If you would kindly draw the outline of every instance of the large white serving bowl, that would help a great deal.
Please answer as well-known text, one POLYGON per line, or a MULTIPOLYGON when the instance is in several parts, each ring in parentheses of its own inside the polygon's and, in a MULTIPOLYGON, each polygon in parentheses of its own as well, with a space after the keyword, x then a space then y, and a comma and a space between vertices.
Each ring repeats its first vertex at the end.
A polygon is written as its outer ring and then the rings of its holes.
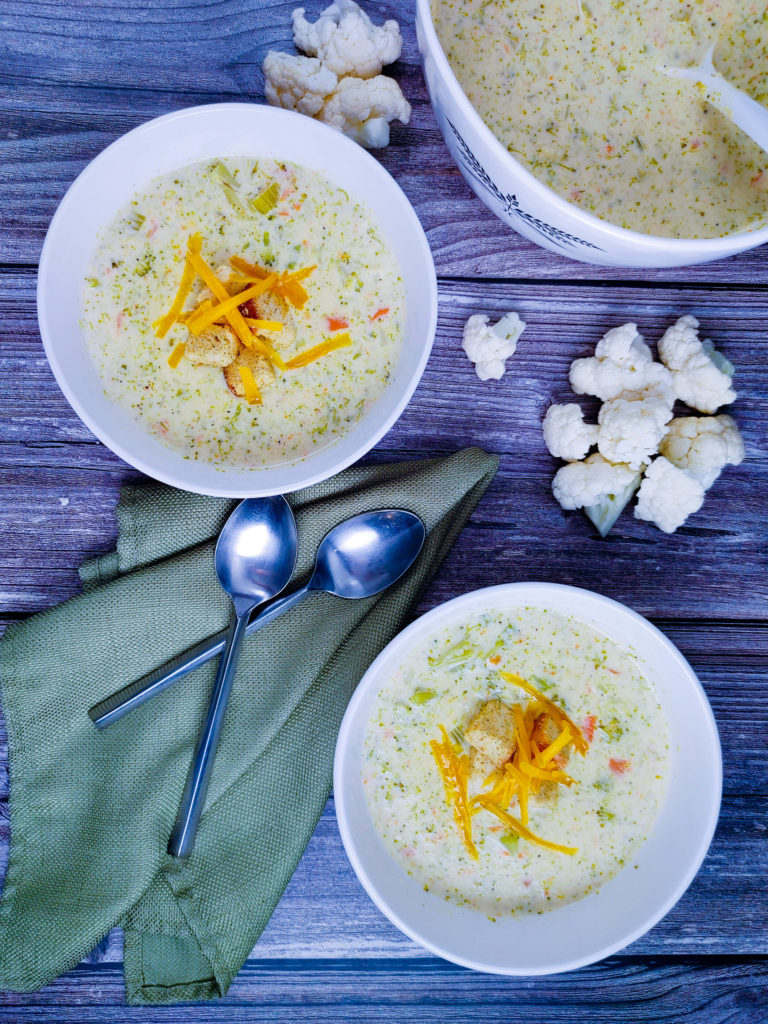
POLYGON ((342 722, 335 755, 334 778, 335 806, 344 847, 359 879, 380 910, 407 935, 440 956, 473 969, 508 975, 548 974, 574 969, 612 954, 641 936, 669 911, 690 885, 707 851, 718 819, 722 780, 721 753, 717 730, 708 701, 691 667, 671 642, 643 617, 611 599, 574 587, 540 583, 516 583, 475 591, 448 602, 427 613, 399 634, 372 664, 356 690, 342 722), (540 607, 578 618, 637 655, 646 677, 654 684, 668 723, 670 740, 670 774, 667 795, 652 832, 625 868, 596 893, 544 914, 499 915, 494 923, 478 911, 446 901, 444 897, 424 891, 421 881, 408 875, 389 852, 375 828, 368 809, 362 779, 363 739, 377 696, 412 649, 434 633, 485 611, 513 610, 526 606, 540 607))
POLYGON ((621 228, 584 211, 560 196, 530 173, 497 139, 468 100, 451 68, 439 41, 431 15, 430 0, 417 0, 416 30, 428 92, 447 146, 463 175, 476 194, 500 220, 542 247, 577 260, 598 265, 646 268, 661 268, 704 263, 753 248, 768 242, 768 224, 752 230, 715 239, 676 239, 647 235, 621 228))
POLYGON ((437 290, 434 266, 425 234, 408 200, 388 172, 361 147, 329 127, 295 113, 256 104, 223 104, 192 108, 154 119, 116 140, 87 166, 65 195, 49 227, 41 257, 37 293, 40 330, 49 364, 66 398, 87 427, 118 456, 151 477, 187 490, 212 495, 243 497, 287 493, 327 478, 356 461, 376 444, 402 413, 419 381, 431 350, 437 317, 437 290), (148 434, 127 410, 119 407, 105 395, 103 385, 91 358, 80 325, 85 276, 100 233, 124 203, 156 177, 193 162, 241 155, 260 156, 295 162, 318 171, 371 210, 400 265, 406 293, 405 337, 392 377, 380 399, 348 433, 329 446, 293 463, 243 470, 186 459, 148 434))

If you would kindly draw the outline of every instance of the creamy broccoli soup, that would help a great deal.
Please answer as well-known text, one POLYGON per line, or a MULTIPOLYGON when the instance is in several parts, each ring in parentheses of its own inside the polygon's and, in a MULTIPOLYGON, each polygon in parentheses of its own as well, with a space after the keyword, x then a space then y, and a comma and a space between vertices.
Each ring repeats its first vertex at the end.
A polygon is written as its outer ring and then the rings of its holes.
POLYGON ((733 83, 764 104, 768 103, 768 22, 764 0, 488 0, 433 0, 434 23, 447 57, 468 98, 500 141, 535 175, 563 197, 606 220, 637 231, 664 236, 716 237, 757 225, 768 216, 768 155, 706 101, 695 83, 665 76, 660 68, 695 66, 714 43, 716 68, 733 83))
POLYGON ((186 457, 239 468, 256 468, 299 459, 331 443, 351 429, 383 393, 394 367, 403 335, 405 299, 399 267, 370 211, 318 173, 301 166, 245 156, 189 165, 154 181, 125 207, 102 234, 84 288, 84 326, 90 350, 110 399, 128 409, 147 431, 186 457))
POLYGON ((481 911, 492 918, 505 913, 546 911, 584 897, 632 862, 633 855, 651 831, 665 795, 669 760, 666 722, 653 687, 643 675, 636 657, 580 621, 531 606, 512 612, 489 612, 437 633, 410 651, 378 695, 364 738, 363 779, 369 810, 378 833, 402 867, 430 892, 481 911))

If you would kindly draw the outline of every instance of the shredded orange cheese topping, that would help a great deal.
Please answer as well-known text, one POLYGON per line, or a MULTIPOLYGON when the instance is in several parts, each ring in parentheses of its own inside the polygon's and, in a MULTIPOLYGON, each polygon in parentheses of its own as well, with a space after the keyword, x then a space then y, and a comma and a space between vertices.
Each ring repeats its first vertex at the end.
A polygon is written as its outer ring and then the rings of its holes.
POLYGON ((296 369, 301 368, 329 353, 341 348, 351 345, 351 339, 348 333, 338 334, 307 350, 292 359, 287 361, 285 365, 287 369, 296 369))
POLYGON ((186 344, 182 342, 175 346, 168 358, 168 365, 173 369, 177 368, 186 350, 186 344))
POLYGON ((564 711, 555 704, 547 699, 544 695, 519 675, 499 669, 499 674, 505 679, 522 689, 545 707, 548 714, 561 729, 567 727, 571 733, 574 745, 580 754, 585 754, 588 748, 588 744, 581 731, 571 720, 564 711))
POLYGON ((472 812, 468 795, 469 757, 464 753, 458 753, 445 728, 441 726, 442 742, 431 740, 430 746, 443 782, 447 801, 452 808, 456 822, 461 832, 464 843, 470 855, 477 860, 478 852, 472 838, 472 812))
POLYGON ((482 810, 489 812, 521 838, 548 849, 568 855, 574 855, 578 849, 551 842, 536 835, 528 829, 530 797, 539 794, 542 784, 575 785, 575 780, 562 770, 563 758, 559 757, 571 744, 582 756, 588 749, 588 744, 581 731, 560 707, 549 700, 533 686, 516 674, 500 671, 502 676, 528 693, 533 699, 525 708, 518 703, 510 707, 514 724, 514 749, 510 759, 486 778, 479 793, 470 799, 468 795, 469 755, 454 747, 444 726, 440 726, 443 742, 432 740, 430 744, 444 785, 447 802, 452 809, 466 847, 473 857, 479 856, 472 835, 472 816, 482 810), (546 719, 551 720, 561 732, 551 743, 546 736, 546 719), (519 808, 519 819, 509 814, 508 808, 516 797, 519 808))
POLYGON ((277 278, 277 274, 272 274, 258 283, 232 296, 228 296, 225 300, 201 312, 197 312, 187 320, 187 326, 191 333, 198 335, 206 328, 223 317, 227 316, 230 312, 249 300, 263 294, 277 278))
MULTIPOLYGON (((262 331, 281 332, 284 326, 281 322, 245 317, 239 310, 243 304, 270 290, 298 309, 302 309, 309 297, 302 283, 317 267, 309 266, 295 271, 271 272, 238 256, 233 256, 229 262, 241 277, 236 279, 249 286, 232 296, 201 255, 202 237, 198 233, 189 238, 182 277, 176 295, 167 313, 154 323, 157 338, 162 338, 175 323, 184 323, 191 334, 196 336, 213 324, 228 324, 245 347, 259 352, 278 370, 299 369, 335 350, 352 344, 349 333, 339 334, 303 352, 286 362, 265 337, 253 332, 262 331), (192 311, 183 311, 183 306, 198 276, 218 300, 205 299, 192 311)), ((245 366, 239 370, 249 404, 261 404, 261 395, 251 371, 245 366)), ((176 368, 185 352, 185 344, 181 343, 174 348, 168 360, 170 367, 176 368)))
POLYGON ((557 844, 544 839, 534 834, 519 820, 512 816, 485 797, 478 797, 478 805, 494 815, 512 831, 524 839, 537 845, 568 855, 573 855, 578 852, 577 848, 557 844))
POLYGON ((199 254, 202 246, 202 238, 200 234, 195 234, 190 237, 181 280, 175 297, 167 313, 155 323, 156 337, 163 338, 177 320, 182 308, 193 285, 196 276, 195 269, 189 256, 194 253, 199 254))
POLYGON ((261 404, 262 400, 261 394, 252 372, 248 366, 240 366, 238 369, 243 385, 246 399, 249 404, 261 404))
POLYGON ((251 318, 246 316, 245 319, 249 327, 256 330, 265 330, 277 332, 282 331, 284 327, 283 323, 276 321, 271 321, 251 318))
POLYGON ((272 290, 297 309, 302 309, 308 300, 308 294, 301 282, 315 270, 315 265, 292 272, 287 272, 280 275, 272 290))
POLYGON ((233 256, 229 261, 232 267, 247 278, 252 277, 258 279, 264 279, 269 275, 269 271, 257 265, 253 264, 238 256, 233 256))

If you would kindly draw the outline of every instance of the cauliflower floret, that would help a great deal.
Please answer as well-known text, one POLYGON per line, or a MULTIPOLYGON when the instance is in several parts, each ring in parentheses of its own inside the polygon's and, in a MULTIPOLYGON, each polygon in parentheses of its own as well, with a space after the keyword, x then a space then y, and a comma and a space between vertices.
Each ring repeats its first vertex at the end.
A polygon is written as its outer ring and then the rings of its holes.
POLYGON ((639 333, 634 322, 609 330, 597 344, 594 357, 577 359, 571 365, 569 377, 573 391, 577 394, 592 394, 604 401, 616 398, 623 393, 643 395, 651 393, 673 405, 675 394, 671 374, 665 367, 654 361, 650 350, 639 333))
POLYGON ((626 491, 636 480, 639 474, 628 466, 609 462, 602 455, 595 453, 582 462, 573 462, 561 467, 554 478, 552 486, 553 494, 563 509, 569 510, 596 505, 608 498, 626 491))
POLYGON ((323 11, 316 22, 312 23, 305 18, 305 8, 298 8, 293 13, 294 44, 308 55, 319 58, 327 68, 338 76, 351 75, 361 78, 370 78, 380 74, 382 67, 398 59, 402 49, 402 39, 398 23, 392 19, 379 26, 374 25, 368 15, 352 0, 337 0, 323 11))
POLYGON ((727 464, 739 465, 745 457, 744 443, 735 421, 728 414, 715 417, 680 417, 671 422, 668 433, 660 445, 660 452, 667 460, 699 481, 705 490, 709 489, 727 464))
POLYGON ((566 404, 554 404, 549 407, 543 422, 543 434, 545 442, 551 454, 570 462, 582 459, 596 442, 599 429, 597 425, 584 423, 582 409, 575 402, 566 404))
POLYGON ((607 359, 618 365, 634 366, 652 361, 652 352, 638 331, 636 323, 629 323, 610 330, 598 341, 595 350, 595 355, 599 360, 607 359))
POLYGON ((635 470, 640 469, 658 450, 659 444, 667 432, 667 425, 671 417, 671 407, 664 401, 655 396, 644 398, 617 398, 603 404, 598 415, 599 430, 597 440, 598 450, 609 462, 626 463, 635 470))
POLYGON ((389 122, 396 118, 406 125, 410 120, 411 108, 399 86, 393 79, 380 75, 371 79, 343 78, 327 100, 317 118, 339 130, 367 148, 381 148, 389 144, 389 122))
POLYGON ((315 116, 323 109, 326 99, 336 88, 338 81, 336 74, 315 58, 291 55, 270 50, 263 61, 266 99, 270 105, 296 111, 309 116, 315 116))
POLYGON ((636 518, 652 522, 666 533, 672 533, 700 508, 704 499, 705 490, 700 482, 662 456, 656 459, 646 471, 639 492, 634 514, 636 518))
POLYGON ((470 316, 466 322, 463 333, 462 347, 470 360, 475 364, 475 370, 480 380, 500 379, 505 371, 504 361, 516 352, 518 340, 526 326, 517 313, 511 312, 502 317, 495 325, 489 327, 489 316, 477 314, 470 316))
POLYGON ((713 413, 722 406, 732 403, 737 396, 731 385, 731 378, 716 365, 698 336, 698 321, 693 316, 687 315, 681 318, 665 332, 658 345, 660 357, 671 372, 676 395, 689 406, 702 412, 713 413))

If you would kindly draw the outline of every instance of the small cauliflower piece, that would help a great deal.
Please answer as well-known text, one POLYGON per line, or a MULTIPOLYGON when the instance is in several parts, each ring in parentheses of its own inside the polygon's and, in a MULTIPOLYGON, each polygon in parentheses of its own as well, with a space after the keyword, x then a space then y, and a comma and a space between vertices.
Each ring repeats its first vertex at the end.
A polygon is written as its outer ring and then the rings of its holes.
POLYGON ((388 145, 390 136, 389 122, 396 119, 407 125, 410 118, 411 108, 397 83, 393 79, 380 75, 370 80, 350 77, 341 79, 317 116, 319 120, 340 131, 366 148, 381 148, 388 145))
POLYGON ((705 490, 710 488, 727 464, 738 465, 743 461, 745 454, 743 439, 733 418, 727 414, 714 417, 681 417, 673 420, 659 450, 667 460, 699 481, 705 490))
MULTIPOLYGON (((718 360, 711 344, 706 345, 698 337, 698 322, 695 317, 687 315, 680 318, 665 332, 658 345, 660 357, 671 373, 676 395, 690 407, 705 413, 714 413, 723 405, 731 404, 736 398, 730 375, 718 366, 718 360)), ((720 365, 729 365, 723 359, 720 365)))
POLYGON ((570 462, 582 459, 596 442, 599 429, 597 425, 588 424, 584 422, 582 410, 577 403, 552 404, 547 411, 542 425, 544 440, 551 454, 570 462))
POLYGON ((636 518, 652 522, 665 533, 672 533, 685 522, 688 517, 699 509, 703 503, 705 490, 699 481, 661 456, 654 460, 645 473, 639 492, 634 514, 636 518))
POLYGON ((470 361, 475 364, 475 370, 480 380, 500 379, 505 371, 505 360, 515 353, 518 340, 526 326, 517 313, 513 312, 504 315, 494 326, 489 326, 489 316, 476 314, 469 317, 464 327, 462 346, 470 361))
POLYGON ((295 46, 310 56, 319 58, 323 65, 339 76, 350 75, 360 78, 371 78, 380 74, 382 67, 398 59, 402 49, 402 38, 397 21, 389 20, 380 26, 374 25, 367 13, 353 0, 337 0, 323 11, 314 23, 307 20, 304 7, 294 10, 292 17, 295 46))
POLYGON ((485 703, 464 731, 467 742, 489 760, 494 767, 499 767, 511 758, 515 748, 515 727, 513 711, 499 699, 491 699, 485 703))
POLYGON ((582 462, 574 462, 562 467, 555 475, 552 486, 554 496, 564 510, 571 510, 596 505, 611 495, 622 493, 627 487, 638 479, 640 474, 626 465, 614 464, 606 460, 602 455, 595 453, 582 462))
POLYGON ((599 430, 597 438, 598 451, 610 462, 627 464, 631 469, 638 470, 656 454, 660 443, 667 432, 667 425, 671 418, 671 408, 664 400, 654 396, 643 398, 617 398, 603 403, 598 415, 599 430))
POLYGON ((555 476, 552 486, 554 496, 564 510, 583 508, 585 513, 603 538, 607 535, 630 500, 640 483, 641 473, 631 469, 626 465, 609 463, 602 455, 595 453, 582 462, 573 462, 561 468, 555 476))
POLYGON ((261 390, 273 383, 275 374, 271 364, 268 359, 251 349, 246 349, 241 346, 238 356, 228 365, 223 368, 224 379, 230 391, 240 398, 245 398, 245 389, 239 369, 242 366, 249 368, 253 375, 257 387, 261 390))
POLYGON ((569 379, 574 393, 595 395, 603 401, 611 400, 624 393, 640 394, 651 393, 668 401, 670 408, 674 403, 675 394, 671 374, 665 367, 654 361, 651 352, 634 323, 629 323, 608 331, 596 346, 594 357, 577 359, 571 365, 569 379))
POLYGON ((334 90, 338 83, 337 75, 317 58, 291 55, 270 50, 263 61, 263 70, 265 78, 265 93, 267 101, 270 105, 296 111, 309 116, 315 116, 322 110, 327 98, 334 90))
POLYGON ((184 354, 193 364, 217 367, 225 367, 236 358, 241 347, 238 338, 229 326, 222 326, 214 324, 202 331, 197 335, 189 333, 186 340, 184 354))

